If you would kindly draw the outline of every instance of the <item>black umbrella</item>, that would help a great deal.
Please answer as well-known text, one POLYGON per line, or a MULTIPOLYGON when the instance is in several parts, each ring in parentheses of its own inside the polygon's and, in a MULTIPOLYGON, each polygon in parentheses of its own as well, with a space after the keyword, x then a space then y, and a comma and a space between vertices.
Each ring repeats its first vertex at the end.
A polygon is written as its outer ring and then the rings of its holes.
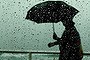
POLYGON ((53 23, 53 33, 54 31, 54 23, 56 23, 63 20, 72 19, 79 11, 73 7, 69 5, 62 1, 45 1, 47 2, 43 2, 36 5, 31 8, 27 13, 26 19, 28 19, 37 23, 53 23))

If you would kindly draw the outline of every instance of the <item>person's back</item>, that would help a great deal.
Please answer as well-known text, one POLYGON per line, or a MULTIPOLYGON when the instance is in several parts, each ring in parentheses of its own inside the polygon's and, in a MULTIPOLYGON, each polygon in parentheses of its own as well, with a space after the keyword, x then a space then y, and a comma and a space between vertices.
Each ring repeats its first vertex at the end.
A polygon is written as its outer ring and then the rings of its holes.
POLYGON ((81 49, 81 43, 80 36, 78 32, 74 26, 70 27, 69 29, 65 29, 65 30, 61 38, 63 40, 61 41, 60 39, 59 49, 60 47, 60 56, 59 60, 81 60, 83 56, 83 51, 81 49))
POLYGON ((53 39, 58 40, 52 43, 48 43, 50 44, 47 46, 51 47, 55 45, 59 45, 60 53, 59 60, 82 60, 83 56, 83 50, 82 49, 80 36, 74 25, 75 23, 72 21, 62 21, 62 22, 65 27, 65 29, 63 33, 61 38, 57 37, 56 32, 55 34, 54 32, 53 39))

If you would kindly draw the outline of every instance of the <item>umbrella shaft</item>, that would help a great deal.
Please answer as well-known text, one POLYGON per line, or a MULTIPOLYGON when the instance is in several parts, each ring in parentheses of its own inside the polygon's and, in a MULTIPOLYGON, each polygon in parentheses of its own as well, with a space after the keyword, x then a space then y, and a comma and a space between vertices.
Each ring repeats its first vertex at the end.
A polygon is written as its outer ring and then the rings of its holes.
POLYGON ((55 31, 54 26, 54 22, 53 25, 53 34, 55 31))

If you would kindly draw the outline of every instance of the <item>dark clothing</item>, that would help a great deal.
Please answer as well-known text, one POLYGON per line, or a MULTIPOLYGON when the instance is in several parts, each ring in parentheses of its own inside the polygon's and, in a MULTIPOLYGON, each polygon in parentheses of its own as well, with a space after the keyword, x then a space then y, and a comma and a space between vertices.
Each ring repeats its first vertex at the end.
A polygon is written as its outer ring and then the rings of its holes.
POLYGON ((55 42, 54 41, 55 45, 59 44, 60 54, 59 60, 82 60, 83 56, 83 52, 81 48, 81 41, 80 36, 78 32, 74 26, 68 29, 64 29, 66 30, 64 31, 62 37, 60 38, 55 42))

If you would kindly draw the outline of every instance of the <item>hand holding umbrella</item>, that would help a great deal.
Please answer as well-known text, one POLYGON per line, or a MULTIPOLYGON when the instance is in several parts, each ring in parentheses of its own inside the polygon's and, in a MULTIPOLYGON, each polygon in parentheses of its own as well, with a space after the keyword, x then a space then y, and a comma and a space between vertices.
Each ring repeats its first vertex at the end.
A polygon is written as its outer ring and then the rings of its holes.
POLYGON ((58 37, 54 31, 53 35, 53 39, 57 41, 53 42, 50 42, 48 45, 48 47, 52 47, 56 45, 59 45, 59 43, 61 40, 62 39, 58 37))
POLYGON ((59 40, 60 39, 56 34, 54 31, 53 36, 54 41, 55 40, 59 40))
MULTIPOLYGON (((60 44, 62 42, 63 44, 63 41, 59 41, 63 39, 59 38, 58 37, 55 32, 54 25, 54 23, 58 23, 59 21, 63 21, 67 20, 66 21, 74 19, 73 18, 79 11, 73 7, 69 5, 62 1, 45 1, 47 2, 43 2, 36 5, 31 8, 27 13, 26 19, 28 19, 37 23, 53 23, 53 39, 58 40, 54 42, 48 44, 49 47, 53 47, 52 46, 60 44)), ((61 60, 60 58, 59 60, 61 60)), ((64 60, 66 60, 65 58, 64 60)))

